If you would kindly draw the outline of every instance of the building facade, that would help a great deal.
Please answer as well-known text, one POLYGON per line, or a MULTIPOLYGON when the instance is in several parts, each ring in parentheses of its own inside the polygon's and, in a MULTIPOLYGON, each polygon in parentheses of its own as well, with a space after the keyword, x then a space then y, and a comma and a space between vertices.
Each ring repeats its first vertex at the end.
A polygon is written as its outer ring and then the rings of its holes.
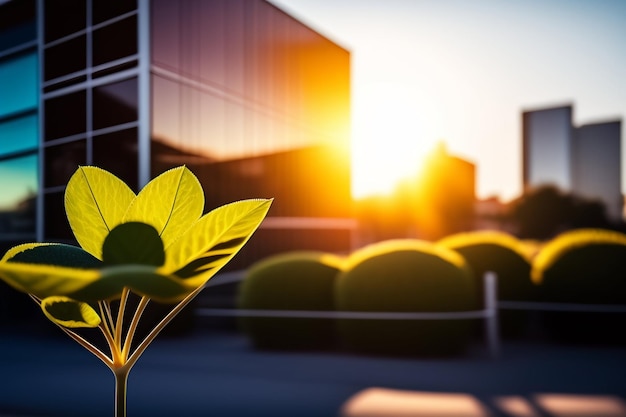
POLYGON ((615 222, 623 219, 623 199, 621 189, 621 121, 615 120, 578 126, 574 126, 572 119, 573 108, 570 104, 564 106, 522 112, 523 134, 523 179, 525 189, 545 185, 552 185, 565 192, 569 192, 585 199, 601 201, 605 206, 608 217, 615 222))
POLYGON ((550 184, 565 190, 571 189, 570 150, 572 139, 572 106, 564 106, 523 112, 522 116, 523 134, 523 180, 525 186, 534 186, 550 184))
POLYGON ((63 195, 68 179, 79 165, 95 165, 114 173, 136 191, 165 169, 185 164, 199 177, 206 194, 206 210, 242 198, 275 198, 268 220, 245 250, 240 266, 273 252, 292 249, 349 250, 352 232, 349 165, 350 63, 349 52, 264 0, 227 0, 193 1, 143 0, 116 2, 96 1, 10 0, 0 4, 0 197, 0 250, 18 242, 36 240, 72 242, 72 236, 64 214, 63 195))
POLYGON ((573 136, 572 157, 572 188, 576 193, 589 199, 600 200, 606 205, 607 215, 612 219, 622 219, 623 201, 621 190, 621 121, 616 120, 583 125, 576 128, 573 136))

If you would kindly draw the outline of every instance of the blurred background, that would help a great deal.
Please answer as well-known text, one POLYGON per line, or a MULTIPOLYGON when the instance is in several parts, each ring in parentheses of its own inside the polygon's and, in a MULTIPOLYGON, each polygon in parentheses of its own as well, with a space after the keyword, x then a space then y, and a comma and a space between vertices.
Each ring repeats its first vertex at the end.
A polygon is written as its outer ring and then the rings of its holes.
MULTIPOLYGON (((499 300, 585 302, 626 305, 623 279, 625 182, 622 116, 626 113, 626 2, 615 0, 494 1, 358 0, 145 0, 107 1, 0 0, 0 255, 16 244, 35 240, 76 244, 65 216, 63 201, 66 183, 79 165, 95 165, 114 173, 137 193, 148 181, 169 168, 185 165, 199 178, 205 192, 205 211, 242 198, 275 198, 268 217, 211 290, 199 296, 195 309, 235 306, 255 293, 272 302, 286 283, 264 285, 242 297, 241 283, 249 270, 270 257, 302 251, 344 257, 381 242, 400 239, 446 245, 465 256, 476 274, 500 266, 484 261, 502 260, 501 278, 511 276, 498 295, 499 300), (562 274, 580 274, 579 281, 562 281, 558 271, 542 296, 530 289, 534 258, 544 246, 568 231, 593 228, 590 254, 575 255, 584 265, 568 260, 562 274), (490 248, 475 257, 455 240, 444 240, 462 234, 473 246, 475 237, 490 248), (618 234, 601 235, 600 242, 612 249, 597 251, 597 230, 618 234), (602 268, 582 271, 588 263, 602 268)), ((293 288, 293 300, 257 305, 252 300, 247 308, 334 309, 336 300, 315 298, 320 294, 332 295, 339 266, 314 258, 315 267, 329 274, 325 289, 313 296, 305 282, 308 258, 297 270, 303 277, 293 288)), ((0 282, 0 324, 43 319, 31 300, 0 282)), ((448 290, 456 290, 465 275, 457 269, 448 269, 452 282, 425 297, 440 301, 431 311, 450 309, 448 290)), ((439 267, 392 261, 383 267, 444 276, 439 267)), ((481 307, 481 283, 476 289, 459 295, 458 311, 481 307)), ((380 311, 398 308, 403 294, 420 294, 421 289, 401 287, 386 306, 362 307, 380 311)), ((275 320, 262 333, 271 343, 287 341, 288 326, 277 331, 275 320)), ((187 333, 198 318, 189 308, 171 332, 187 333)), ((429 262, 440 266, 439 249, 419 245, 429 262)), ((620 394, 625 385, 613 375, 605 380, 620 394)), ((533 283, 551 275, 544 261, 533 283)), ((211 325, 233 328, 240 324, 231 318, 211 325)), ((387 348, 407 342, 384 339, 387 348)), ((522 317, 524 329, 537 317, 522 317)), ((163 314, 158 305, 146 319, 163 314)), ((598 328, 596 315, 588 326, 598 328)))

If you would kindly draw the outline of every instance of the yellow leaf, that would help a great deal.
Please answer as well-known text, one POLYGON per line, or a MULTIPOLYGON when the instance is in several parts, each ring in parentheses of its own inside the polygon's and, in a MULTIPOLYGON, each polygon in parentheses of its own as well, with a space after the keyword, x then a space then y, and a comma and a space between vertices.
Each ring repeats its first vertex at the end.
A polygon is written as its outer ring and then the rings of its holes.
POLYGON ((122 181, 111 173, 96 167, 86 166, 78 169, 69 180, 65 194, 65 208, 69 223, 76 238, 81 247, 98 259, 102 259, 102 245, 107 234, 122 221, 124 215, 135 196, 134 192, 122 181))
POLYGON ((176 238, 187 230, 202 214, 204 207, 204 193, 198 180, 190 170, 183 166, 165 172, 148 183, 132 202, 127 212, 124 216, 124 222, 141 222, 151 225, 158 231, 166 249, 176 238))
POLYGON ((197 287, 203 284, 232 258, 246 243, 265 217, 270 207, 272 200, 257 199, 239 201, 219 207, 204 216, 198 221, 166 251, 166 262, 163 268, 168 273, 172 273, 186 280, 189 284, 197 287))
POLYGON ((20 291, 32 294, 39 298, 45 298, 57 295, 67 295, 77 291, 98 280, 100 276, 100 271, 95 269, 83 269, 40 264, 31 264, 16 262, 2 262, 0 265, 0 277, 11 286, 20 291))
POLYGON ((100 326, 101 319, 95 310, 87 303, 76 301, 70 298, 62 296, 53 296, 42 299, 41 307, 45 315, 52 321, 62 326, 70 328, 94 328, 100 326))

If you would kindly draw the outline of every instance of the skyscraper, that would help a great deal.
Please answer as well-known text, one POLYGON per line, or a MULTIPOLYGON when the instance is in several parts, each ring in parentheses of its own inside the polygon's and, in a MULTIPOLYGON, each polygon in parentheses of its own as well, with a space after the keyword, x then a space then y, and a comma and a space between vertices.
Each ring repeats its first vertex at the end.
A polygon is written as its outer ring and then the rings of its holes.
POLYGON ((573 137, 571 173, 572 171, 572 189, 578 194, 590 199, 601 200, 606 206, 608 216, 613 219, 618 219, 622 218, 623 202, 621 190, 621 121, 615 120, 583 125, 576 128, 573 137))
POLYGON ((568 106, 556 107, 523 112, 522 116, 523 130, 523 176, 524 186, 534 186, 546 184, 554 185, 568 191, 571 187, 571 167, 570 158, 572 138, 572 106, 568 106))
POLYGON ((557 186, 560 190, 572 193, 582 198, 601 201, 606 207, 609 218, 615 220, 622 220, 623 200, 621 190, 621 121, 617 120, 588 124, 577 127, 572 124, 572 105, 527 111, 522 113, 523 127, 523 179, 525 188, 546 185, 557 186))
POLYGON ((154 176, 171 167, 186 164, 197 174, 206 192, 207 209, 241 198, 274 197, 275 202, 260 239, 267 241, 257 249, 248 247, 249 260, 273 250, 295 248, 349 250, 350 237, 350 179, 348 159, 350 53, 265 0, 215 0, 207 1, 131 0, 120 2, 95 1, 11 0, 0 4, 0 208, 0 245, 4 248, 23 240, 71 241, 72 237, 63 210, 64 185, 79 165, 96 165, 115 173, 137 191, 154 176), (302 236, 298 241, 292 238, 294 227, 302 236))

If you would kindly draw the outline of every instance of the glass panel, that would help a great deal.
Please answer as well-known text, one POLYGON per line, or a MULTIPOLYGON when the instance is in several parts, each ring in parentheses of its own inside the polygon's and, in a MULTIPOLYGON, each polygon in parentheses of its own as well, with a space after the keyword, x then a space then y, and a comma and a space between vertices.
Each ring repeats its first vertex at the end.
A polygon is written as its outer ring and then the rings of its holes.
POLYGON ((64 241, 75 242, 74 238, 65 213, 64 200, 64 191, 59 192, 49 193, 44 194, 44 241, 64 241))
POLYGON ((44 149, 44 187, 50 187, 61 186, 66 184, 71 176, 80 165, 86 165, 86 143, 84 139, 77 141, 55 146, 48 147, 44 149))
POLYGON ((92 16, 93 24, 97 24, 129 12, 137 9, 137 0, 113 0, 103 1, 99 1, 93 1, 92 16))
POLYGON ((45 41, 48 42, 79 31, 86 27, 86 1, 68 1, 46 0, 44 4, 44 11, 45 41))
POLYGON ((36 220, 36 196, 39 190, 38 181, 38 160, 37 155, 30 155, 25 157, 0 161, 0 196, 0 235, 5 239, 20 234, 34 235, 36 220))
POLYGON ((0 61, 0 95, 0 117, 13 113, 36 108, 38 104, 38 80, 37 57, 35 53, 30 53, 17 56, 10 59, 0 61))
POLYGON ((44 105, 45 109, 45 140, 49 140, 69 136, 75 134, 86 132, 86 93, 84 90, 78 92, 46 100, 44 105))
POLYGON ((226 46, 225 67, 228 69, 226 73, 226 88, 231 89, 238 93, 244 93, 244 76, 245 62, 244 53, 246 50, 245 45, 246 39, 245 35, 250 32, 246 31, 244 18, 245 14, 244 7, 244 3, 240 0, 236 1, 228 1, 226 9, 226 20, 229 24, 225 40, 226 46))
POLYGON ((0 155, 9 153, 22 151, 37 147, 38 143, 38 118, 36 114, 30 115, 8 120, 0 123, 0 155))
POLYGON ((93 88, 93 128, 98 129, 119 124, 136 121, 138 116, 138 100, 137 95, 138 87, 136 78, 126 80, 93 88))
POLYGON ((199 28, 195 36, 203 41, 199 43, 199 48, 194 52, 198 55, 199 67, 196 71, 201 79, 215 85, 224 86, 224 82, 227 70, 225 63, 226 47, 226 38, 227 29, 232 23, 225 21, 226 2, 229 0, 220 0, 222 1, 200 2, 202 8, 199 28))
POLYGON ((65 75, 86 69, 86 36, 81 36, 67 41, 44 50, 44 76, 46 81, 65 75))
POLYGON ((137 53, 137 17, 133 16, 128 18, 96 30, 93 33, 93 65, 99 65, 111 61, 129 56, 137 53))
POLYGON ((21 0, 19 1, 10 1, 0 5, 0 50, 5 49, 36 39, 36 9, 35 0, 21 0))
POLYGON ((112 173, 120 178, 134 190, 138 192, 138 150, 137 139, 138 133, 136 128, 121 131, 93 137, 93 164, 112 173))
POLYGON ((178 1, 164 0, 153 0, 150 7, 151 17, 151 61, 164 67, 175 70, 179 70, 180 60, 180 27, 179 20, 180 12, 180 5, 178 1))

